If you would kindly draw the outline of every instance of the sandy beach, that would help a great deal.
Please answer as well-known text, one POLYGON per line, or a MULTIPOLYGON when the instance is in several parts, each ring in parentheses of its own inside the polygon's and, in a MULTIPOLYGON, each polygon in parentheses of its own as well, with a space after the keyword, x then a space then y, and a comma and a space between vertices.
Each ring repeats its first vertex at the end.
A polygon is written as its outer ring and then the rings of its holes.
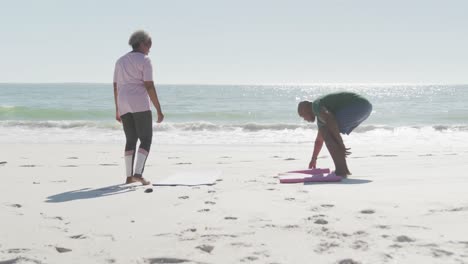
POLYGON ((0 71, 0 264, 468 264, 468 1, 149 1, 25 1, 3 1, 0 10, 0 34, 2 41, 0 71), (324 182, 283 183, 298 180, 286 172, 308 169, 309 164, 328 173, 311 177, 324 182), (336 169, 327 146, 336 160, 336 169))
MULTIPOLYGON (((238 145, 154 145, 145 170, 145 177, 153 181, 181 171, 223 172, 215 185, 190 187, 152 187, 153 193, 146 193, 143 186, 122 186, 124 171, 121 147, 114 144, 1 144, 0 173, 2 180, 0 191, 2 227, 0 231, 0 263, 284 263, 468 263, 468 237, 466 231, 468 215, 468 178, 462 173, 468 170, 467 152, 445 150, 430 154, 407 151, 381 153, 361 145, 354 146, 355 155, 348 159, 353 176, 339 183, 319 184, 280 184, 277 177, 279 172, 305 168, 312 146, 287 144, 246 146, 238 145)), ((318 161, 323 168, 333 166, 325 149, 318 161)))

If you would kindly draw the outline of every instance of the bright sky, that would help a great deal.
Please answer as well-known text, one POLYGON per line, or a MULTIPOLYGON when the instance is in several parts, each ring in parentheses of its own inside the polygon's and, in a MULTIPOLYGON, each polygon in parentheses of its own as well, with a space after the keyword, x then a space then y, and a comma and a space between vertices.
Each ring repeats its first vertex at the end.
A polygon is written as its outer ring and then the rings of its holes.
POLYGON ((129 35, 136 29, 146 29, 153 37, 153 47, 150 54, 155 70, 156 83, 244 84, 249 83, 468 83, 468 1, 464 0, 321 0, 131 0, 82 0, 78 1, 52 0, 0 1, 0 82, 111 82, 115 60, 131 49, 127 44, 129 35))

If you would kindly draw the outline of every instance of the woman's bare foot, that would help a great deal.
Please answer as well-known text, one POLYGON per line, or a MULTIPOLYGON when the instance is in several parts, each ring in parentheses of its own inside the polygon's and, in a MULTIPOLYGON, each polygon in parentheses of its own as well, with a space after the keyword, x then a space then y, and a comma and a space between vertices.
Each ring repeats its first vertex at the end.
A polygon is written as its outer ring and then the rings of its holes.
POLYGON ((135 182, 139 182, 143 185, 150 185, 151 183, 152 182, 148 181, 140 175, 135 174, 133 177, 133 180, 134 178, 135 182))
POLYGON ((129 176, 131 177, 127 177, 126 180, 125 184, 129 184, 132 183, 137 182, 136 178, 135 180, 133 176, 129 176))

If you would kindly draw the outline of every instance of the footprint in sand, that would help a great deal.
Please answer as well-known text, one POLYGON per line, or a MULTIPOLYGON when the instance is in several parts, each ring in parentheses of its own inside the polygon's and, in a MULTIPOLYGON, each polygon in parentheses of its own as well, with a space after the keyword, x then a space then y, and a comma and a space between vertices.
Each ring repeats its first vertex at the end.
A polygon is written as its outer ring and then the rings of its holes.
POLYGON ((282 228, 287 229, 296 229, 301 227, 298 225, 287 225, 282 228))
POLYGON ((206 201, 205 204, 212 205, 217 204, 214 202, 210 201, 206 201))
POLYGON ((285 198, 285 200, 290 201, 294 201, 295 199, 296 198, 288 197, 290 198, 285 198))
POLYGON ((79 167, 76 165, 62 165, 64 166, 59 166, 62 167, 79 167))
POLYGON ((324 225, 328 224, 328 221, 327 221, 323 219, 317 219, 317 220, 313 222, 316 224, 324 225))
POLYGON ((298 160, 296 158, 287 158, 283 160, 287 161, 289 161, 298 160))
POLYGON ((362 230, 359 230, 353 233, 355 235, 363 236, 368 235, 368 233, 362 230))
POLYGON ((431 251, 432 255, 437 258, 442 257, 448 256, 452 256, 454 253, 452 252, 440 249, 434 249, 434 247, 431 251))
POLYGON ((258 257, 254 256, 250 256, 246 257, 240 260, 242 262, 250 262, 258 260, 258 257))
POLYGON ((20 208, 23 206, 20 204, 11 204, 8 206, 16 208, 20 208))
POLYGON ((242 242, 234 242, 230 244, 231 246, 242 247, 252 247, 252 244, 250 244, 242 242))
POLYGON ((367 242, 360 240, 356 240, 358 241, 355 241, 351 247, 352 248, 356 250, 361 249, 359 250, 364 250, 364 251, 368 249, 368 247, 369 247, 367 242))
POLYGON ((374 210, 370 209, 367 209, 360 211, 360 213, 365 214, 373 214, 376 212, 374 210))
POLYGON ((398 244, 393 244, 389 246, 390 248, 399 249, 404 247, 398 244))
MULTIPOLYGON (((6 250, 7 253, 12 254, 17 254, 24 253, 30 251, 30 249, 24 248, 14 248, 6 250)), ((1 261, 0 263, 2 263, 1 261)))
POLYGON ((151 264, 168 264, 179 263, 192 262, 191 260, 174 258, 149 258, 144 260, 146 261, 144 262, 151 264))
POLYGON ((69 157, 66 159, 78 159, 78 157, 69 157))
POLYGON ((318 253, 323 253, 330 250, 331 249, 337 247, 339 247, 339 244, 335 242, 323 242, 318 245, 318 246, 314 251, 318 253))
POLYGON ((25 165, 20 165, 19 167, 31 168, 34 167, 39 167, 39 165, 27 164, 25 165))
POLYGON ((223 218, 226 220, 235 220, 239 219, 236 217, 228 216, 223 218))
POLYGON ((406 227, 420 229, 429 230, 431 229, 423 226, 411 225, 402 225, 406 227))
POLYGON ((118 164, 112 163, 101 163, 103 164, 99 164, 99 166, 118 166, 118 164))
POLYGON ((60 253, 64 253, 71 252, 72 250, 67 248, 61 247, 55 247, 56 251, 60 253))
POLYGON ((311 206, 310 211, 311 211, 315 212, 320 211, 321 208, 320 208, 316 206, 312 207, 311 206))
POLYGON ((187 199, 190 197, 188 196, 182 196, 178 197, 178 199, 187 199))
POLYGON ((2 166, 8 163, 5 161, 1 161, 0 164, 0 166, 2 166))
POLYGON ((214 247, 215 246, 207 245, 199 245, 201 246, 197 246, 196 249, 200 249, 200 250, 205 252, 207 253, 211 253, 213 251, 214 247))
POLYGON ((322 206, 320 207, 329 208, 334 207, 334 205, 332 204, 323 204, 319 206, 322 206))
POLYGON ((207 208, 203 209, 201 209, 196 212, 208 212, 211 210, 207 208))
POLYGON ((326 215, 322 214, 317 214, 319 215, 314 215, 310 217, 307 217, 306 220, 310 221, 315 219, 317 218, 326 217, 326 215))
POLYGON ((468 241, 459 241, 457 242, 450 242, 452 243, 456 243, 466 245, 464 246, 468 248, 468 241))
POLYGON ((344 259, 342 260, 341 260, 337 263, 340 264, 359 264, 361 263, 352 259, 344 259))
POLYGON ((168 159, 179 159, 181 157, 168 157, 168 159))
POLYGON ((180 162, 178 163, 174 164, 176 165, 190 165, 193 163, 189 162, 180 162))
POLYGON ((342 232, 337 232, 325 230, 327 238, 334 239, 340 239, 340 240, 344 238, 350 237, 350 234, 342 232))
POLYGON ((468 206, 466 207, 460 207, 450 208, 439 210, 429 210, 430 213, 443 212, 453 212, 468 211, 468 206))
POLYGON ((233 157, 228 156, 221 156, 220 158, 225 159, 229 159, 233 157))
POLYGON ((396 242, 405 243, 414 242, 415 240, 404 235, 400 235, 402 236, 398 236, 395 240, 396 242))
POLYGON ((376 225, 375 227, 382 229, 390 229, 390 226, 386 225, 376 225))
POLYGON ((266 258, 270 257, 270 253, 268 251, 264 250, 265 251, 259 251, 253 252, 254 255, 259 256, 266 257, 266 258))
POLYGON ((87 236, 83 234, 79 234, 79 235, 70 236, 71 239, 86 239, 87 237, 87 236))
POLYGON ((42 262, 38 260, 33 259, 24 257, 18 257, 14 259, 4 260, 6 261, 0 261, 0 264, 5 264, 28 263, 42 264, 44 262, 42 262))

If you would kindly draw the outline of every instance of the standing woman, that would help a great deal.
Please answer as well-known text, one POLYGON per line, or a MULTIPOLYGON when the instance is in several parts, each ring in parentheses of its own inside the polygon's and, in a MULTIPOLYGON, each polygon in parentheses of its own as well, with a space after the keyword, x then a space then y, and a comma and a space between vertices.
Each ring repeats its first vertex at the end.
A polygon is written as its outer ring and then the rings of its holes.
POLYGON ((158 98, 153 80, 153 70, 150 58, 147 56, 151 48, 152 44, 151 38, 147 32, 141 30, 135 32, 130 36, 129 43, 133 50, 118 59, 115 66, 113 86, 114 86, 114 95, 116 110, 116 120, 122 123, 126 138, 125 155, 126 179, 126 183, 141 182, 144 186, 151 183, 142 177, 145 165, 150 149, 153 131, 152 126, 152 113, 150 107, 150 100, 157 110, 157 123, 162 122, 164 118, 158 98), (138 138, 140 141, 139 149, 136 153, 136 147, 138 138), (135 155, 136 154, 136 163, 134 166, 135 155))

